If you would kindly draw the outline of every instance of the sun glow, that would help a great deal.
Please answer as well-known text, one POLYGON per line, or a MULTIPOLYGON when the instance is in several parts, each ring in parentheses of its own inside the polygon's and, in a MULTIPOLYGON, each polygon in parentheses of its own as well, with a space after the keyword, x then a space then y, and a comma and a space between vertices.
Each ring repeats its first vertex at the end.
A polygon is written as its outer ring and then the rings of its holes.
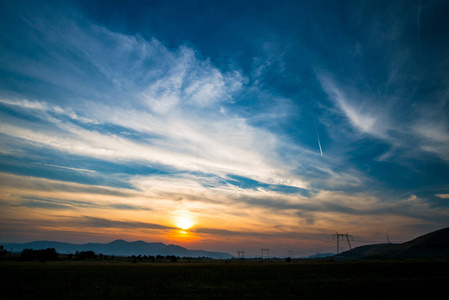
POLYGON ((177 227, 183 229, 181 230, 186 230, 192 227, 193 225, 193 221, 190 219, 186 217, 180 217, 177 221, 176 225, 177 227))

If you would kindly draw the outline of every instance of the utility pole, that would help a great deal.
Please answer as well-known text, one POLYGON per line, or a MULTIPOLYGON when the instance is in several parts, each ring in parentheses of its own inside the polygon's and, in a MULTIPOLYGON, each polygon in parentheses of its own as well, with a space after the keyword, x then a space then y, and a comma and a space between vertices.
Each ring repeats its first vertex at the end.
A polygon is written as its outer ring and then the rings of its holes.
POLYGON ((386 233, 387 241, 388 244, 391 244, 391 242, 390 242, 388 233, 386 233))
POLYGON ((333 235, 333 239, 334 238, 336 237, 337 241, 337 254, 341 253, 340 252, 340 238, 346 238, 350 251, 352 249, 351 246, 349 238, 350 236, 352 241, 353 240, 353 236, 352 235, 348 235, 348 233, 344 234, 339 234, 337 231, 337 233, 333 235))

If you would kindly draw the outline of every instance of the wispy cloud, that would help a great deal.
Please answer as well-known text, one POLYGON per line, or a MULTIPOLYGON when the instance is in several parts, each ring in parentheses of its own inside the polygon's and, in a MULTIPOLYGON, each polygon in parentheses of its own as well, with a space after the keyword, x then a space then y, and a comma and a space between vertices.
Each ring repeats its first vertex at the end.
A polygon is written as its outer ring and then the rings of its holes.
POLYGON ((433 114, 421 118, 421 119, 414 124, 412 128, 413 132, 420 138, 420 148, 425 151, 433 153, 440 157, 442 159, 449 161, 449 124, 447 118, 436 117, 432 117, 433 114))
POLYGON ((379 138, 388 138, 388 132, 390 129, 387 111, 382 112, 372 104, 372 100, 367 97, 354 88, 343 89, 336 84, 332 78, 328 75, 322 74, 320 71, 317 75, 322 87, 332 101, 334 101, 348 119, 351 125, 355 127, 358 131, 372 135, 379 138))
POLYGON ((0 185, 4 191, 9 190, 14 191, 7 195, 12 196, 22 189, 25 191, 32 191, 29 193, 46 193, 61 192, 74 195, 78 194, 82 195, 84 194, 108 196, 116 196, 122 198, 132 197, 134 192, 132 190, 120 188, 112 188, 101 186, 88 185, 56 180, 26 176, 21 176, 0 172, 0 185))
POLYGON ((163 225, 141 222, 136 222, 124 221, 112 220, 103 218, 91 217, 85 216, 78 219, 73 219, 72 222, 75 222, 77 226, 91 227, 112 228, 132 228, 139 229, 137 228, 154 229, 164 230, 171 229, 175 229, 175 227, 163 226, 163 225))
MULTIPOLYGON (((39 117, 44 121, 53 123, 53 126, 19 120, 3 124, 0 130, 4 134, 46 147, 78 155, 113 161, 137 161, 164 165, 178 170, 199 171, 223 176, 227 173, 240 174, 268 182, 279 183, 283 177, 290 176, 276 150, 280 142, 276 136, 262 128, 253 127, 243 118, 237 115, 224 115, 220 112, 224 104, 232 107, 234 95, 240 91, 246 80, 237 69, 223 73, 206 60, 198 59, 194 51, 184 45, 172 52, 155 39, 147 41, 140 37, 123 35, 89 23, 81 25, 66 19, 64 23, 73 33, 69 35, 59 27, 48 37, 43 33, 51 24, 39 23, 38 30, 47 41, 48 52, 56 56, 68 49, 74 49, 83 54, 76 62, 66 62, 76 68, 80 65, 94 65, 110 85, 107 95, 113 95, 117 105, 111 105, 111 99, 105 99, 93 93, 89 94, 95 101, 67 99, 65 107, 53 105, 44 101, 20 99, 4 99, 2 103, 22 109, 26 109, 28 114, 39 117), (137 140, 115 133, 100 133, 95 129, 94 124, 115 125, 150 138, 137 140)), ((41 73, 28 73, 32 69, 37 67, 42 62, 32 61, 20 72, 62 87, 62 82, 53 81, 66 79, 53 78, 51 82, 44 75, 58 71, 51 64, 44 66, 41 73)), ((80 86, 87 87, 86 91, 95 90, 96 83, 87 78, 80 86)), ((290 182, 304 188, 305 184, 297 179, 290 182)))
MULTIPOLYGON (((448 119, 440 114, 444 111, 444 105, 439 104, 441 111, 429 109, 427 104, 415 104, 408 114, 415 117, 410 117, 393 105, 389 105, 381 107, 376 103, 378 100, 375 96, 369 95, 353 86, 338 85, 335 80, 329 76, 319 72, 317 75, 323 89, 329 97, 337 106, 352 126, 357 132, 364 133, 388 143, 394 148, 405 148, 410 156, 419 156, 421 151, 432 153, 447 161, 449 156, 448 144, 449 140, 448 119)), ((381 160, 391 158, 394 152, 390 150, 378 158, 381 160)), ((390 101, 397 101, 395 94, 384 96, 390 98, 390 101)), ((409 102, 408 100, 402 99, 403 102, 409 102)))
POLYGON ((43 164, 36 162, 35 164, 48 166, 51 167, 60 168, 64 169, 77 171, 84 172, 89 172, 94 173, 97 171, 93 170, 78 168, 68 167, 56 165, 50 164, 43 164))

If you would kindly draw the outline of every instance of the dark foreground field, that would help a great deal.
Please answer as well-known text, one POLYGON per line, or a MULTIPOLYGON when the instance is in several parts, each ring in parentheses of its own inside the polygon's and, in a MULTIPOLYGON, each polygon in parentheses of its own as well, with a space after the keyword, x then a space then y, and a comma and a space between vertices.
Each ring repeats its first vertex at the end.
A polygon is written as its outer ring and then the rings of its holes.
POLYGON ((437 299, 446 294, 449 287, 449 261, 360 262, 312 262, 272 263, 268 262, 228 263, 221 262, 203 263, 141 263, 133 264, 125 262, 0 262, 1 280, 0 299, 198 299, 437 299))

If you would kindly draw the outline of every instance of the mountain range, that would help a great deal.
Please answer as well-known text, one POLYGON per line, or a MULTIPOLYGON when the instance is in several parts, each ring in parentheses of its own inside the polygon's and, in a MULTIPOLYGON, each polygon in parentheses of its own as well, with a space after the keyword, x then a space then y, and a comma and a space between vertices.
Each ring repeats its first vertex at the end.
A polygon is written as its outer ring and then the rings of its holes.
POLYGON ((34 250, 50 248, 55 248, 58 253, 65 254, 74 253, 77 251, 93 251, 98 254, 122 256, 143 255, 173 255, 181 257, 208 257, 216 259, 228 259, 233 257, 227 253, 198 250, 189 250, 183 247, 176 245, 168 245, 158 242, 149 243, 142 241, 129 242, 122 240, 116 240, 107 244, 98 243, 76 244, 52 241, 37 241, 26 243, 14 243, 4 244, 5 249, 11 249, 15 252, 20 252, 24 249, 34 249, 34 250))

